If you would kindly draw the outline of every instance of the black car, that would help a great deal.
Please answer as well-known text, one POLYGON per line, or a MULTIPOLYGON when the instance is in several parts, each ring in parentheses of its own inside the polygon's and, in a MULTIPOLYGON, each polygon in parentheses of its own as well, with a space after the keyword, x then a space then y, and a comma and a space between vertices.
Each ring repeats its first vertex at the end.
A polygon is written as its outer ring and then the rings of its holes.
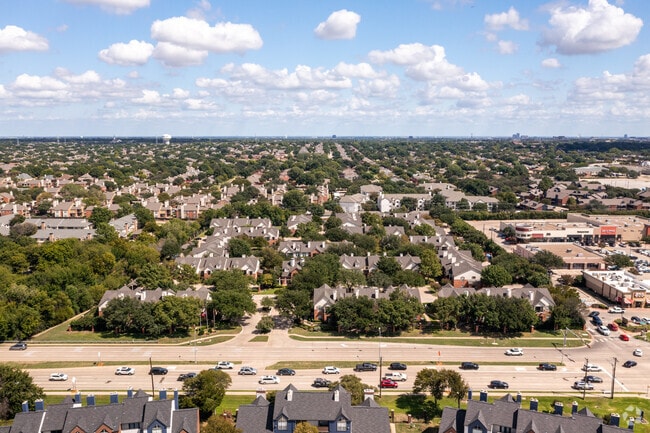
POLYGON ((291 376, 295 375, 295 370, 288 368, 280 368, 276 373, 276 375, 280 375, 291 376))
POLYGON ((322 387, 328 387, 331 385, 331 381, 326 379, 320 378, 316 378, 312 384, 313 387, 321 388, 322 387))
POLYGON ((376 371, 377 369, 377 365, 372 363, 364 362, 366 363, 357 364, 354 369, 354 370, 359 372, 364 371, 376 371))
POLYGON ((462 362, 460 366, 461 369, 470 370, 477 370, 479 369, 479 365, 477 363, 471 362, 462 362))
POLYGON ((488 386, 489 388, 496 389, 508 389, 509 387, 508 383, 500 380, 492 380, 488 386))
POLYGON ((597 325, 598 326, 603 325, 602 319, 598 316, 593 316, 592 319, 593 324, 597 325))
POLYGON ((389 365, 389 369, 392 370, 405 370, 407 369, 407 365, 403 363, 398 362, 394 362, 389 365))
POLYGON ((557 366, 553 364, 547 363, 540 363, 538 367, 539 370, 546 371, 553 371, 557 370, 557 366))
POLYGON ((599 316, 600 312, 598 311, 591 311, 588 315, 588 317, 592 317, 599 316))
POLYGON ((183 373, 179 375, 177 380, 180 381, 185 381, 185 380, 193 378, 197 376, 197 373, 191 372, 187 373, 183 373))
POLYGON ((11 346, 10 346, 9 350, 26 350, 27 348, 27 344, 23 342, 19 342, 17 343, 16 343, 11 346))
POLYGON ((585 377, 585 382, 590 383, 602 383, 603 381, 603 379, 602 378, 598 376, 589 375, 585 377))
POLYGON ((149 372, 150 375, 165 375, 168 373, 168 369, 167 369, 163 367, 152 367, 149 372))
POLYGON ((632 360, 629 360, 624 363, 623 362, 623 367, 628 368, 629 368, 633 367, 637 365, 637 362, 632 360))

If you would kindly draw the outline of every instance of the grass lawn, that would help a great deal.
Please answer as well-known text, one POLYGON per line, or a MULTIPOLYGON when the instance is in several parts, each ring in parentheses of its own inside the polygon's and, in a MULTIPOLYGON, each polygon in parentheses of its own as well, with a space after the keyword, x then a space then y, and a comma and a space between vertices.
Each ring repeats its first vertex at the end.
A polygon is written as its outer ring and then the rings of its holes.
POLYGON ((267 335, 259 335, 254 337, 250 340, 248 341, 252 342, 268 342, 269 336, 267 335))

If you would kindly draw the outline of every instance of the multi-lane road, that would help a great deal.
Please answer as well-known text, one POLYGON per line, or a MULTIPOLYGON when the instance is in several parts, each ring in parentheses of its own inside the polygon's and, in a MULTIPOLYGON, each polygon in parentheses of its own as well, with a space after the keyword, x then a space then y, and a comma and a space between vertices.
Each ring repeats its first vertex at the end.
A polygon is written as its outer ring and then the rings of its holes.
MULTIPOLYGON (((524 355, 519 357, 505 357, 503 347, 470 347, 396 343, 387 338, 380 342, 334 341, 297 341, 290 338, 285 330, 273 330, 267 342, 251 342, 255 322, 254 317, 240 334, 229 341, 209 346, 143 345, 58 345, 32 344, 24 351, 8 351, 8 345, 2 345, 3 361, 17 362, 29 371, 37 384, 49 391, 64 391, 73 387, 72 378, 78 390, 109 391, 123 391, 128 388, 151 390, 152 386, 147 364, 150 358, 154 364, 168 368, 170 373, 165 376, 154 376, 154 388, 180 388, 182 383, 176 380, 180 373, 212 368, 220 359, 235 362, 235 369, 227 371, 233 378, 231 390, 253 391, 261 386, 256 383, 261 375, 276 373, 270 366, 279 362, 316 361, 334 365, 338 362, 356 363, 366 361, 377 362, 381 353, 385 373, 387 363, 398 361, 409 364, 407 381, 399 383, 399 390, 410 389, 418 370, 440 364, 445 368, 457 369, 461 361, 472 361, 481 364, 478 371, 459 370, 474 390, 484 389, 491 380, 498 379, 509 383, 511 392, 561 393, 580 393, 571 389, 573 382, 585 376, 581 369, 586 360, 603 368, 603 372, 591 373, 603 378, 603 383, 596 384, 593 392, 608 393, 611 389, 614 359, 618 359, 614 389, 615 393, 631 393, 646 396, 650 389, 650 345, 642 341, 620 341, 618 331, 604 337, 597 333, 592 325, 587 326, 592 339, 588 346, 577 348, 524 348, 524 355), (30 368, 32 364, 53 360, 64 362, 84 361, 105 363, 101 366, 57 368, 30 368), (114 374, 116 363, 134 367, 137 373, 132 376, 118 376, 114 374), (240 376, 236 374, 241 365, 250 365, 258 370, 257 376, 240 376), (48 378, 51 372, 66 372, 70 378, 65 382, 50 382, 48 378), (543 361, 558 364, 558 371, 539 371, 535 366, 543 361), (621 364, 629 359, 637 360, 638 366, 624 369, 621 364), (645 352, 644 357, 634 357, 631 351, 640 346, 645 352)), ((315 377, 324 377, 319 370, 298 369, 294 377, 282 377, 279 385, 263 385, 267 389, 279 389, 291 383, 302 389, 308 389, 315 377)), ((356 373, 365 383, 378 384, 379 371, 356 373)), ((616 316, 602 313, 606 324, 616 316)), ((352 368, 341 368, 341 374, 353 373, 352 368)))

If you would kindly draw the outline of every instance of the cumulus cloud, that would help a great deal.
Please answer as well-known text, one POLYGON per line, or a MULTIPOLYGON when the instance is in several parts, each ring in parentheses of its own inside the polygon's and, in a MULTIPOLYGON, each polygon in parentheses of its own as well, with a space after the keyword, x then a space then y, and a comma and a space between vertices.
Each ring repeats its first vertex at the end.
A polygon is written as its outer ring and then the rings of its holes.
POLYGON ((356 35, 357 26, 361 19, 360 15, 354 12, 343 9, 334 12, 328 17, 326 21, 320 23, 316 28, 314 32, 318 38, 329 40, 349 39, 353 39, 356 35))
POLYGON ((542 67, 552 69, 561 67, 561 64, 558 59, 554 58, 546 58, 548 59, 544 59, 541 63, 542 67))
POLYGON ((135 10, 150 6, 150 0, 62 0, 67 3, 74 4, 99 6, 103 10, 113 14, 127 15, 133 13, 135 10))
POLYGON ((504 54, 514 54, 518 49, 518 45, 512 41, 510 41, 500 40, 497 44, 499 53, 504 54))
POLYGON ((374 78, 379 76, 380 74, 376 72, 370 64, 364 62, 356 64, 349 64, 344 62, 340 62, 334 69, 334 71, 343 76, 359 78, 374 78))
POLYGON ((132 101, 137 104, 157 104, 161 103, 162 99, 161 95, 157 91, 153 90, 149 90, 143 89, 142 92, 142 96, 138 98, 133 98, 132 101))
POLYGON ((508 27, 515 30, 528 30, 529 25, 527 20, 521 18, 518 11, 514 7, 510 7, 509 11, 500 13, 487 15, 483 19, 488 30, 493 31, 499 31, 508 27))
POLYGON ((418 43, 412 44, 401 44, 397 48, 386 51, 375 50, 370 52, 368 56, 371 62, 382 64, 385 63, 391 63, 402 66, 407 66, 406 73, 409 77, 420 81, 435 80, 445 80, 451 77, 455 77, 462 74, 463 70, 459 67, 448 62, 444 47, 437 45, 428 46, 418 43))
POLYGON ((202 64, 209 54, 207 50, 198 50, 169 43, 161 42, 156 45, 153 52, 153 57, 159 60, 167 66, 175 67, 192 66, 202 64))
POLYGON ((194 19, 205 20, 205 16, 206 12, 209 12, 211 8, 211 3, 207 0, 199 0, 196 5, 196 6, 188 10, 186 14, 189 17, 194 19))
POLYGON ((230 74, 232 79, 253 83, 267 89, 284 89, 288 90, 307 89, 342 89, 351 87, 351 80, 332 71, 321 68, 313 68, 303 65, 298 65, 294 71, 290 73, 287 69, 275 70, 269 70, 258 64, 246 63, 239 66, 232 64, 226 65, 221 71, 230 74))
POLYGON ((555 46, 558 53, 569 55, 599 53, 626 46, 635 41, 643 25, 643 20, 625 12, 622 8, 609 4, 607 0, 589 0, 589 4, 585 7, 571 6, 567 7, 559 6, 550 9, 551 17, 549 21, 550 27, 544 32, 542 44, 548 46, 555 46))
POLYGON ((1 29, 0 30, 0 54, 15 51, 44 51, 48 50, 49 46, 47 39, 37 34, 30 31, 27 31, 20 27, 12 25, 8 25, 1 29))
POLYGON ((109 64, 114 64, 122 66, 135 66, 144 65, 152 55, 155 47, 151 44, 143 41, 132 40, 127 43, 120 43, 112 44, 109 48, 101 50, 98 55, 99 59, 109 64))

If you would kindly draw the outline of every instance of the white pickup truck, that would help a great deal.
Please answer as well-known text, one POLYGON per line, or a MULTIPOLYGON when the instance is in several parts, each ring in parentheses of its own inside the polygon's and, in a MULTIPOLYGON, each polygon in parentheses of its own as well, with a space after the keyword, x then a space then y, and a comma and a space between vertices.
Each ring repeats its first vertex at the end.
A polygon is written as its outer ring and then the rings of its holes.
POLYGON ((387 373, 384 375, 384 379, 390 379, 394 381, 402 381, 402 382, 407 380, 407 374, 399 372, 389 372, 391 373, 387 373))

